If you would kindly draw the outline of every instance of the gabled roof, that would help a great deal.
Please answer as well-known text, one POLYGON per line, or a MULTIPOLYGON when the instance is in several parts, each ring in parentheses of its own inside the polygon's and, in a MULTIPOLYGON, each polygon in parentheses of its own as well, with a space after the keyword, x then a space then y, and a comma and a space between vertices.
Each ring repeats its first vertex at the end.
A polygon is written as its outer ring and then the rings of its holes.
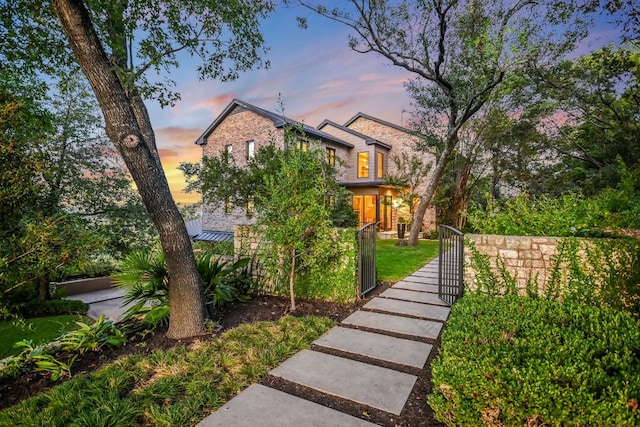
POLYGON ((359 112, 354 116, 346 122, 344 126, 347 127, 357 120, 359 118, 363 118, 380 123, 381 124, 388 126, 403 132, 410 134, 415 134, 415 132, 403 127, 387 121, 359 112))
POLYGON ((356 131, 345 126, 340 125, 334 122, 325 119, 317 128, 321 130, 325 126, 329 125, 339 129, 340 130, 346 132, 363 139, 367 145, 377 145, 387 149, 391 149, 392 148, 390 144, 380 141, 369 136, 356 131))
POLYGON ((300 122, 288 118, 276 113, 274 113, 237 99, 233 99, 221 113, 194 143, 200 145, 205 145, 207 139, 222 121, 238 106, 255 113, 272 121, 275 127, 278 128, 288 125, 292 125, 299 126, 305 134, 314 136, 352 149, 354 145, 300 122))

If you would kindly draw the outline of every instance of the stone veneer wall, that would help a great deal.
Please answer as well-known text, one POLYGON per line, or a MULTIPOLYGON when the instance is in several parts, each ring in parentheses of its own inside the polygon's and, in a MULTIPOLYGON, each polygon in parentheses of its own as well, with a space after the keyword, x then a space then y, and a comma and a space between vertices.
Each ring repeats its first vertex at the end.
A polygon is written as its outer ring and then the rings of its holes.
POLYGON ((557 247, 562 238, 552 237, 516 236, 465 234, 465 288, 472 290, 476 290, 476 273, 471 266, 471 258, 472 254, 469 243, 475 246, 479 253, 489 256, 495 273, 499 274, 496 264, 496 259, 499 258, 503 260, 507 271, 513 276, 516 277, 518 288, 524 290, 529 279, 538 276, 539 291, 542 291, 554 264, 553 258, 557 251, 557 247))

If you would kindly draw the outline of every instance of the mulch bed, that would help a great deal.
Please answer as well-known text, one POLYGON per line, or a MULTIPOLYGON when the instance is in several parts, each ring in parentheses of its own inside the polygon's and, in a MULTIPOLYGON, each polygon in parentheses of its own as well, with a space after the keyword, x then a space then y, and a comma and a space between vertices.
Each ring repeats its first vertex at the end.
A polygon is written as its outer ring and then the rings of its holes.
MULTIPOLYGON (((409 372, 419 377, 400 417, 385 412, 329 395, 277 378, 267 376, 262 383, 283 391, 293 394, 383 426, 395 427, 440 426, 441 424, 434 420, 432 410, 425 401, 432 388, 430 366, 440 344, 437 340, 424 370, 409 372)), ((242 324, 258 321, 274 321, 287 314, 298 316, 312 315, 325 316, 339 322, 366 303, 369 299, 386 289, 388 285, 378 286, 373 294, 364 300, 349 305, 313 300, 296 300, 296 312, 290 312, 290 302, 287 297, 265 296, 256 297, 247 302, 232 303, 219 313, 221 330, 208 336, 213 338, 222 332, 242 324)), ((135 335, 130 337, 126 345, 118 349, 111 348, 77 357, 72 367, 73 376, 89 373, 123 356, 134 354, 149 354, 161 349, 165 350, 178 346, 190 345, 193 339, 172 340, 166 338, 165 330, 157 329, 154 333, 143 337, 135 335)), ((8 407, 57 385, 63 381, 52 382, 47 374, 39 373, 30 373, 14 379, 0 379, 0 409, 8 407)), ((203 340, 202 336, 194 339, 203 340)))

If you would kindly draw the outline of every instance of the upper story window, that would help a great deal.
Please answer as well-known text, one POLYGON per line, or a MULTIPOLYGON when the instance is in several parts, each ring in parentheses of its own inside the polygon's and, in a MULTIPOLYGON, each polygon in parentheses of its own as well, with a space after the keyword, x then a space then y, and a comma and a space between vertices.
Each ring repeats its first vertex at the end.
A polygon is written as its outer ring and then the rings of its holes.
POLYGON ((229 196, 228 198, 227 196, 224 201, 224 212, 225 214, 229 214, 231 213, 233 208, 232 207, 229 196))
POLYGON ((326 147, 326 161, 329 165, 334 166, 335 166, 336 160, 336 150, 332 148, 326 147))
POLYGON ((228 155, 231 156, 233 151, 233 145, 231 144, 227 144, 229 145, 225 145, 225 150, 228 155))
POLYGON ((357 156, 357 178, 369 178, 369 152, 360 152, 357 156))
POLYGON ((255 144, 253 140, 249 141, 247 141, 246 146, 246 159, 251 159, 255 157, 255 144))
POLYGON ((376 177, 377 179, 381 179, 383 178, 384 170, 384 154, 379 152, 375 154, 377 158, 376 161, 376 177))

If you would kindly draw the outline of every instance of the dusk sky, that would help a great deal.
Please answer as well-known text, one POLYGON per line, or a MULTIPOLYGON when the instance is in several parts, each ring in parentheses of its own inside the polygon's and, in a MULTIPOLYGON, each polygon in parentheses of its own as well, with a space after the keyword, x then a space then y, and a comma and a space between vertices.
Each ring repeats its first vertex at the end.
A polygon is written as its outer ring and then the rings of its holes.
MULTIPOLYGON (((254 70, 243 74, 234 82, 200 81, 197 77, 194 64, 183 61, 181 67, 172 74, 182 98, 174 107, 162 109, 155 104, 147 103, 155 131, 162 161, 175 201, 182 203, 192 203, 200 198, 195 194, 188 195, 182 192, 185 183, 183 174, 176 168, 180 162, 197 162, 201 156, 201 148, 193 143, 232 99, 237 98, 271 111, 279 111, 278 94, 284 102, 284 115, 316 127, 325 118, 342 124, 359 111, 401 125, 406 125, 410 115, 410 102, 402 84, 412 76, 376 54, 357 54, 348 47, 349 28, 314 15, 305 9, 279 7, 263 24, 265 40, 270 49, 266 57, 272 64, 268 70, 254 70), (296 16, 306 16, 309 21, 309 29, 299 29, 296 16)), ((586 52, 618 39, 620 33, 611 25, 600 24, 583 44, 580 50, 586 52)))

